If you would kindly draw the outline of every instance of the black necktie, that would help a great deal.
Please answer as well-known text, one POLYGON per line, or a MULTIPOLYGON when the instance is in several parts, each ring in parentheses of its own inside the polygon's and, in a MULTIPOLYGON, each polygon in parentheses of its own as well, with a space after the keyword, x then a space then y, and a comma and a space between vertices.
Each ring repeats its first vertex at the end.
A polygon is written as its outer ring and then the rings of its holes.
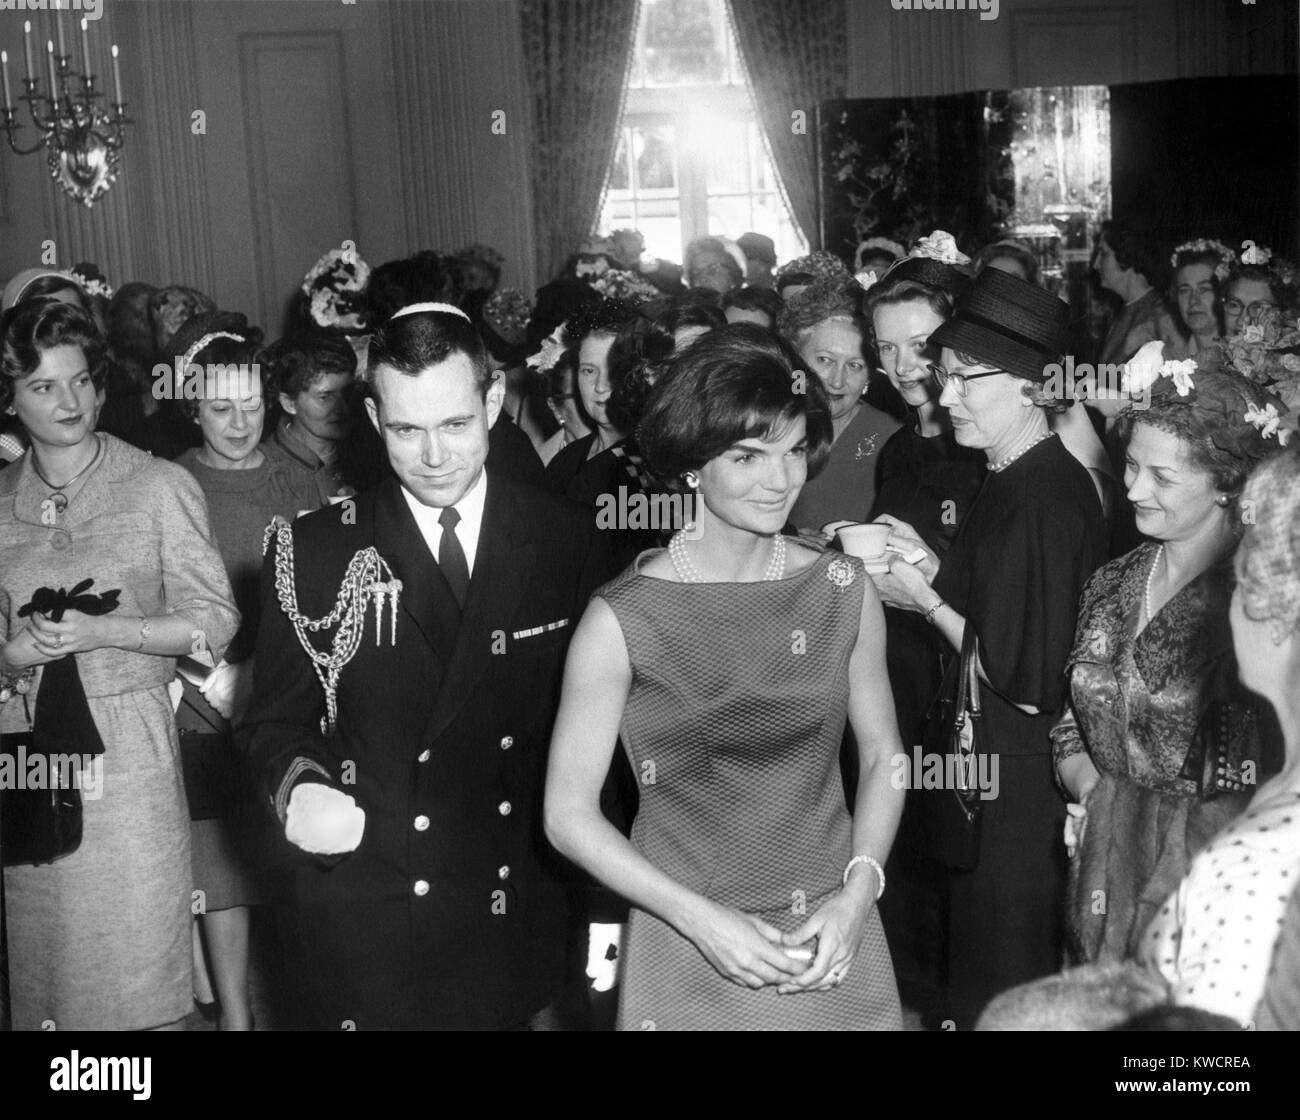
POLYGON ((454 529, 461 519, 454 507, 445 507, 440 514, 439 520, 442 530, 438 556, 438 563, 459 605, 463 610, 470 577, 466 557, 454 529))

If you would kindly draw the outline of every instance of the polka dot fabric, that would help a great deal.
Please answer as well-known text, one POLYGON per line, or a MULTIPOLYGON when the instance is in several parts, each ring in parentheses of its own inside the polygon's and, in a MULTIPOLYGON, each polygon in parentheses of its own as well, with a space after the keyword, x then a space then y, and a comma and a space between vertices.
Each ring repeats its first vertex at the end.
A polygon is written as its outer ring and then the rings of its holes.
POLYGON ((1300 877, 1300 792, 1282 791, 1251 807, 1197 856, 1178 890, 1168 899, 1144 935, 1139 959, 1158 970, 1170 985, 1170 1000, 1250 1023, 1262 998, 1289 901, 1300 877))
MULTIPOLYGON (((798 928, 840 886, 852 839, 838 765, 847 708, 849 659, 858 631, 866 576, 858 560, 830 552, 795 577, 759 583, 676 583, 644 575, 637 564, 597 593, 609 603, 622 627, 634 675, 621 733, 639 783, 641 800, 631 840, 655 866, 696 892, 788 931, 798 928)), ((898 1029, 900 1012, 889 952, 876 910, 845 983, 833 992, 778 996, 774 987, 753 991, 721 977, 689 940, 651 915, 633 909, 626 949, 620 1012, 621 1029, 898 1029)))

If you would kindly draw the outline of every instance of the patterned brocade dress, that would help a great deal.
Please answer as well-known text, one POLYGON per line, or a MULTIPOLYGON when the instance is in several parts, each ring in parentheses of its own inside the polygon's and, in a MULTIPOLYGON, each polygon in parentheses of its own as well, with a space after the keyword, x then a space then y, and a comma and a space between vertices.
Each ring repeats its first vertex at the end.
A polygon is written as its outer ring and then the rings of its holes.
MULTIPOLYGON (((858 560, 826 552, 804 571, 782 580, 752 583, 678 583, 644 575, 639 568, 648 554, 596 593, 609 604, 623 630, 633 674, 621 732, 641 793, 631 841, 650 862, 685 886, 723 905, 749 913, 786 932, 796 929, 838 889, 851 851, 850 824, 839 771, 839 749, 847 715, 849 659, 859 628, 866 576, 858 560)), ((633 908, 628 932, 619 1029, 898 1029, 902 1023, 891 960, 878 913, 874 910, 844 986, 825 993, 778 995, 774 986, 753 991, 721 977, 690 941, 651 914, 633 908)))

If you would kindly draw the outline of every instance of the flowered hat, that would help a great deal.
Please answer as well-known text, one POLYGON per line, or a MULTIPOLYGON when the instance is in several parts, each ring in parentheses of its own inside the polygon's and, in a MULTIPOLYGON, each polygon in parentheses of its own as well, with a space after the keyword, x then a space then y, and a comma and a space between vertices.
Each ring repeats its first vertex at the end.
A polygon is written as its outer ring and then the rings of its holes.
POLYGON ((1131 396, 1143 395, 1140 404, 1134 404, 1124 412, 1130 422, 1141 422, 1145 411, 1167 412, 1179 404, 1199 415, 1211 441, 1219 451, 1243 461, 1248 467, 1289 443, 1293 426, 1283 401, 1234 369, 1208 365, 1198 366, 1196 359, 1170 360, 1162 359, 1163 342, 1158 340, 1146 344, 1123 367, 1123 390, 1131 396))
POLYGON ((522 345, 526 340, 532 308, 528 298, 519 290, 507 287, 496 290, 485 302, 482 313, 483 322, 504 342, 511 346, 522 345))
POLYGON ((777 274, 775 286, 779 290, 787 276, 798 274, 811 274, 815 279, 850 278, 851 274, 842 260, 837 256, 825 250, 816 250, 811 253, 794 259, 783 265, 777 274))

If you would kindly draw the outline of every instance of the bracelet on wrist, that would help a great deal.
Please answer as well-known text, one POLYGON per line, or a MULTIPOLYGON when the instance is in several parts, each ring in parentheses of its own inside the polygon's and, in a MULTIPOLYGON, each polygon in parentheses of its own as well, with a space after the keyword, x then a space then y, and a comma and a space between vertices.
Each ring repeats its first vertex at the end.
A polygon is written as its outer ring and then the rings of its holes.
POLYGON ((946 605, 946 601, 940 599, 928 610, 924 614, 925 621, 931 625, 935 625, 935 619, 936 613, 946 605))
POLYGON ((871 856, 863 855, 857 855, 852 858, 845 867, 843 875, 843 885, 847 885, 849 876, 856 864, 864 864, 871 868, 876 874, 878 882, 875 899, 879 900, 885 888, 885 874, 883 868, 879 862, 871 856))
POLYGON ((142 651, 146 641, 150 635, 151 627, 149 619, 141 616, 139 630, 139 640, 136 648, 136 652, 142 651))

